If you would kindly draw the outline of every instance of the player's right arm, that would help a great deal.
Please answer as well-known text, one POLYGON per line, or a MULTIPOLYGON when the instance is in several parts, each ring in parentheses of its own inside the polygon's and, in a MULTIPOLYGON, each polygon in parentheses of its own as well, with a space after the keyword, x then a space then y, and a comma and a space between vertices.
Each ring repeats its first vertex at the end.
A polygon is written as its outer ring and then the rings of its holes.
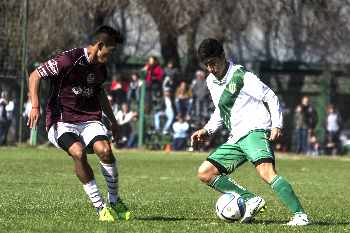
POLYGON ((53 58, 45 62, 38 67, 30 74, 28 82, 30 96, 30 100, 32 105, 32 109, 31 109, 27 124, 31 128, 36 127, 39 119, 40 113, 39 89, 40 85, 40 79, 51 79, 58 78, 68 71, 72 66, 73 63, 71 59, 67 54, 62 53, 57 55, 53 58))
POLYGON ((220 113, 218 108, 216 108, 210 119, 207 123, 203 128, 196 131, 192 134, 191 139, 191 143, 192 145, 205 141, 208 137, 214 133, 223 125, 223 121, 221 118, 220 113))
POLYGON ((209 136, 207 131, 203 128, 201 129, 200 129, 194 132, 191 136, 191 144, 192 146, 196 144, 200 143, 206 140, 208 136, 209 136))
POLYGON ((29 78, 29 82, 28 86, 29 86, 30 99, 32 106, 29 116, 27 124, 30 128, 36 127, 40 116, 40 112, 39 91, 40 82, 41 78, 37 70, 35 70, 30 74, 29 78))

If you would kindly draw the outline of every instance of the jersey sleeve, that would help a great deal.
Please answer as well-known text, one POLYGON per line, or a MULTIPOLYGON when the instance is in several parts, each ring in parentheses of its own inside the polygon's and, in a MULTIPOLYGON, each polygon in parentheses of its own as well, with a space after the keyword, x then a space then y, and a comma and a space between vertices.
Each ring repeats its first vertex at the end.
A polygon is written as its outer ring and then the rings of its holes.
POLYGON ((246 72, 244 76, 244 91, 249 95, 259 100, 263 100, 263 99, 266 94, 270 89, 267 85, 262 82, 256 75, 250 72, 246 72))
POLYGON ((274 92, 270 89, 264 97, 263 100, 265 102, 268 104, 269 110, 271 117, 272 124, 272 128, 282 128, 283 126, 283 116, 282 112, 278 98, 274 92))
POLYGON ((271 117, 272 127, 275 128, 282 128, 283 126, 283 118, 281 109, 278 98, 274 92, 265 84, 251 72, 247 72, 245 75, 244 80, 244 85, 246 93, 254 98, 267 103, 271 117))
POLYGON ((59 54, 53 58, 41 64, 36 70, 41 78, 45 79, 50 78, 56 78, 61 76, 68 71, 71 66, 72 68, 72 63, 70 58, 67 55, 63 54, 59 54))
POLYGON ((216 107, 214 112, 210 118, 210 119, 204 127, 204 128, 208 133, 210 135, 214 134, 221 126, 222 128, 223 122, 223 121, 220 115, 219 109, 220 108, 216 107))

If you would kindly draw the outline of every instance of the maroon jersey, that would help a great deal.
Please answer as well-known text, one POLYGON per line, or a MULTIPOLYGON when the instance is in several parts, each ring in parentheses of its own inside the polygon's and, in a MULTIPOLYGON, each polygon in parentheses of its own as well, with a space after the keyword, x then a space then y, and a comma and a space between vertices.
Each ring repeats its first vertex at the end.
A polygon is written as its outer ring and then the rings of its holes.
POLYGON ((42 79, 50 79, 51 83, 51 88, 46 110, 46 125, 47 131, 51 126, 51 125, 59 121, 71 123, 86 122, 86 121, 101 120, 102 114, 101 107, 97 97, 103 86, 101 86, 106 79, 106 66, 99 64, 89 64, 88 61, 87 50, 82 48, 76 48, 59 54, 41 65, 36 69, 42 79))

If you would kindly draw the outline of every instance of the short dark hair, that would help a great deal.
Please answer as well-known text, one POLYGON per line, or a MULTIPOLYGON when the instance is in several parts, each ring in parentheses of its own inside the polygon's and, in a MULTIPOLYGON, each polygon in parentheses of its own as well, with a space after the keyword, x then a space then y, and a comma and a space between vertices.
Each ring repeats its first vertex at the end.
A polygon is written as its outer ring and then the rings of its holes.
POLYGON ((204 39, 200 44, 198 48, 198 55, 199 61, 203 63, 204 62, 209 58, 219 57, 223 55, 224 54, 224 50, 222 45, 218 40, 211 38, 206 38, 208 39, 204 39))
POLYGON ((122 44, 124 42, 124 38, 121 32, 111 27, 106 25, 102 25, 94 32, 91 38, 92 45, 98 42, 102 42, 107 46, 114 46, 118 44, 122 44))

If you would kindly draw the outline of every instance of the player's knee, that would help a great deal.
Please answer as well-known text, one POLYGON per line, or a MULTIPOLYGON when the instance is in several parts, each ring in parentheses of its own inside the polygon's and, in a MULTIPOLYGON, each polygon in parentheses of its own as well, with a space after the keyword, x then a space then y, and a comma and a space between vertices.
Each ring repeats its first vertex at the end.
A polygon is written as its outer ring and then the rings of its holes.
POLYGON ((256 163, 256 169, 258 174, 265 182, 270 183, 276 175, 275 169, 274 167, 274 163, 272 162, 262 162, 260 163, 256 163))
POLYGON ((258 173, 259 175, 265 182, 270 183, 276 175, 275 171, 273 169, 265 168, 267 169, 262 169, 258 170, 258 173))
POLYGON ((198 179, 204 183, 208 184, 212 179, 214 175, 209 171, 211 170, 205 169, 201 169, 201 166, 198 170, 197 175, 198 179))
POLYGON ((112 152, 111 148, 108 146, 103 146, 105 147, 100 147, 99 149, 95 151, 96 153, 99 157, 102 162, 107 163, 112 163, 116 160, 115 159, 112 152))
POLYGON ((211 182, 213 178, 219 174, 219 172, 217 168, 211 163, 208 161, 204 161, 198 169, 197 176, 201 181, 207 184, 211 182))
POLYGON ((86 156, 86 154, 84 150, 80 149, 78 149, 70 151, 70 153, 71 157, 75 160, 82 161, 87 159, 86 156))

